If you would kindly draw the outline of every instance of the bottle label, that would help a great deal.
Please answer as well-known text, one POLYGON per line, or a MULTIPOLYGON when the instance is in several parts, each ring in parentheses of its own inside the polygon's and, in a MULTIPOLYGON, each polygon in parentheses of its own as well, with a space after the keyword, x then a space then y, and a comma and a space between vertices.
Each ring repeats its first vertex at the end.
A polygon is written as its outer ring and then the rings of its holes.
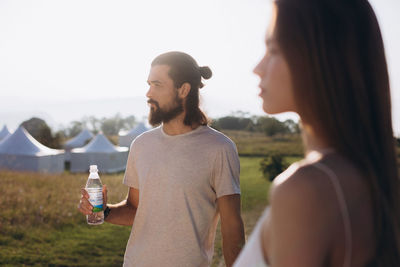
POLYGON ((93 207, 93 212, 99 212, 103 210, 103 201, 102 188, 86 188, 87 193, 88 191, 89 197, 89 201, 90 203, 93 207))

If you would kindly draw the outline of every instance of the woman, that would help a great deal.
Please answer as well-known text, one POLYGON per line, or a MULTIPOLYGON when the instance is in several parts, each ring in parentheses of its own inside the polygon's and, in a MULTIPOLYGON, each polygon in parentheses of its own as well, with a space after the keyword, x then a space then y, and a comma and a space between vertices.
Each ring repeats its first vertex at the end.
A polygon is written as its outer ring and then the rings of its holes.
POLYGON ((273 114, 290 111, 298 113, 301 119, 303 140, 305 147, 305 159, 291 166, 274 180, 270 193, 270 207, 261 218, 248 243, 236 262, 234 266, 308 266, 400 266, 399 217, 399 182, 391 120, 389 80, 382 39, 378 24, 372 8, 366 0, 279 0, 274 2, 274 15, 266 36, 267 52, 254 71, 261 79, 260 86, 264 112, 273 114))

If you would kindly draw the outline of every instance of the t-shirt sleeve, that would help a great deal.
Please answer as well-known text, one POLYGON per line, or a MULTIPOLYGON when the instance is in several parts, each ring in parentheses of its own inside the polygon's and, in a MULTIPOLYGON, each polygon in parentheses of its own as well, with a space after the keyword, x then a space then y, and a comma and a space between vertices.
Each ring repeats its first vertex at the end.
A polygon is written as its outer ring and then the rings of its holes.
POLYGON ((125 173, 123 181, 123 184, 127 185, 127 186, 139 189, 139 181, 136 168, 134 153, 134 143, 132 143, 129 153, 127 161, 125 173))
POLYGON ((218 198, 225 195, 240 194, 240 164, 238 154, 236 147, 233 143, 226 143, 217 153, 214 167, 213 178, 213 183, 214 189, 218 198))

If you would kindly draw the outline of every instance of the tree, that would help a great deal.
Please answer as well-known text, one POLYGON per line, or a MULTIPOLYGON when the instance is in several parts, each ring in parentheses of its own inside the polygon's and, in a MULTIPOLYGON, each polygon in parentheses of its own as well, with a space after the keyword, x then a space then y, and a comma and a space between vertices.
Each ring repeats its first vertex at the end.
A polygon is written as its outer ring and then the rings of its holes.
POLYGON ((214 128, 216 130, 220 131, 221 129, 219 125, 219 123, 218 119, 213 119, 212 121, 211 119, 210 127, 214 128))
POLYGON ((128 130, 135 126, 136 122, 135 116, 131 115, 124 118, 118 113, 112 117, 108 118, 104 117, 100 119, 93 116, 84 116, 81 120, 73 121, 71 122, 69 127, 64 128, 62 131, 66 137, 70 138, 75 136, 80 133, 83 129, 87 129, 91 131, 95 135, 102 131, 106 135, 110 136, 118 134, 121 129, 128 130))
POLYGON ((101 121, 101 131, 106 135, 117 135, 119 131, 122 127, 123 123, 121 120, 121 116, 118 114, 117 113, 114 117, 108 118, 103 118, 101 121))
POLYGON ((129 130, 133 128, 136 124, 136 120, 135 116, 132 115, 127 117, 123 120, 124 122, 123 129, 125 130, 129 130))
POLYGON ((90 128, 91 131, 95 134, 99 133, 101 128, 101 121, 95 117, 94 116, 90 116, 89 118, 88 116, 88 124, 90 128))
POLYGON ((69 137, 73 137, 79 134, 84 128, 84 123, 83 123, 80 121, 73 121, 72 120, 71 125, 72 126, 67 129, 68 135, 69 137))
POLYGON ((214 120, 212 126, 218 129, 233 130, 243 130, 252 129, 253 125, 253 121, 249 118, 241 117, 230 116, 226 116, 221 118, 214 120))
POLYGON ((53 136, 50 128, 45 121, 39 118, 34 117, 32 118, 21 123, 21 124, 36 140, 42 144, 51 148, 61 148, 61 135, 57 134, 53 136))
POLYGON ((107 135, 116 135, 120 132, 119 131, 123 129, 126 130, 133 128, 136 123, 136 118, 132 115, 125 118, 123 118, 118 112, 114 117, 108 118, 103 118, 101 121, 101 125, 100 127, 103 133, 107 135))
POLYGON ((262 130, 267 136, 273 136, 277 134, 283 134, 290 133, 288 126, 276 119, 272 117, 259 117, 257 121, 257 128, 262 130))
POLYGON ((296 134, 300 133, 300 129, 299 124, 295 122, 291 119, 288 119, 283 122, 283 123, 287 128, 290 132, 290 133, 294 133, 296 134))
POLYGON ((237 111, 228 116, 223 117, 215 119, 211 122, 211 127, 212 127, 218 130, 242 130, 246 131, 255 132, 253 131, 264 132, 268 136, 273 136, 277 134, 298 134, 300 131, 299 125, 291 119, 282 122, 272 117, 266 116, 250 116, 250 114, 245 112, 237 111))
POLYGON ((263 159, 260 163, 260 170, 262 171, 264 178, 269 179, 267 180, 273 181, 273 179, 285 170, 289 165, 283 158, 283 155, 278 153, 272 153, 267 157, 263 159))

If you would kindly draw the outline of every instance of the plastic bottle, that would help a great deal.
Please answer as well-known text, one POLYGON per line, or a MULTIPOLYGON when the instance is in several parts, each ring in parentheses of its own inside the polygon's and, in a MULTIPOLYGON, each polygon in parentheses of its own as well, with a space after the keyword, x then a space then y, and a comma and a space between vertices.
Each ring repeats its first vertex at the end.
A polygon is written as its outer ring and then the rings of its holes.
POLYGON ((93 213, 87 216, 87 223, 91 225, 98 225, 103 223, 104 221, 103 205, 102 184, 98 172, 97 165, 90 165, 90 174, 87 181, 85 188, 89 195, 89 201, 93 207, 93 213))

